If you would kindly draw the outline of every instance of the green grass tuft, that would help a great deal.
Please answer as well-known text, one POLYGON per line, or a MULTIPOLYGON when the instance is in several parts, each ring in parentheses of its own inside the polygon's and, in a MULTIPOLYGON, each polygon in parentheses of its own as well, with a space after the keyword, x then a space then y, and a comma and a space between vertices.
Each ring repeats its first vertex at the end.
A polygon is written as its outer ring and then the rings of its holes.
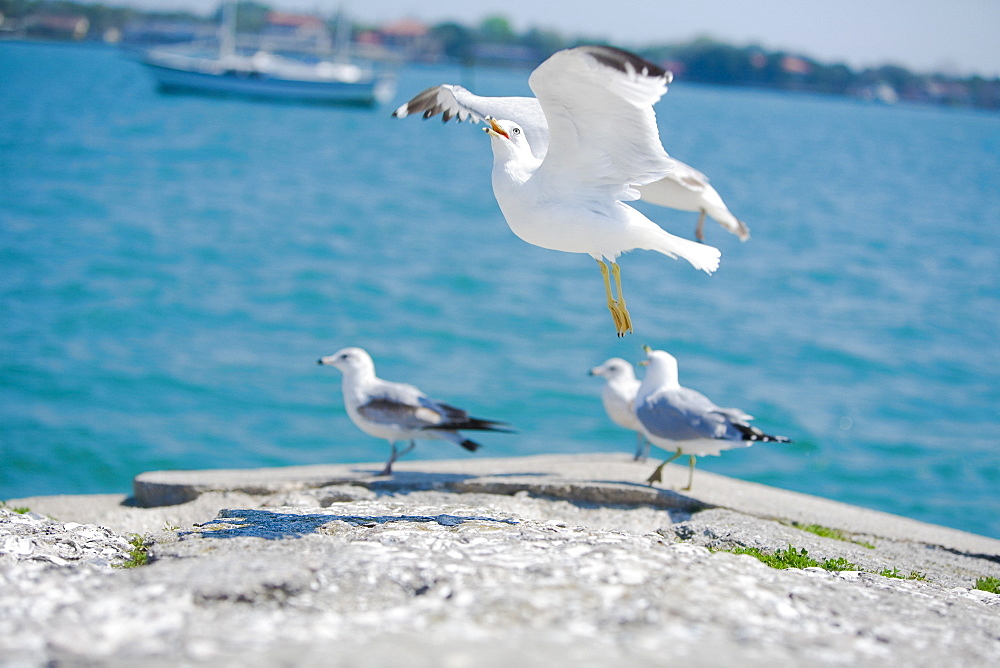
POLYGON ((147 538, 138 534, 132 534, 129 541, 131 548, 129 552, 129 558, 116 566, 119 568, 133 568, 145 565, 149 562, 148 548, 150 543, 148 542, 147 538))
POLYGON ((849 561, 843 557, 839 557, 835 558, 827 558, 820 566, 826 570, 833 571, 857 571, 864 570, 859 566, 849 561))
POLYGON ((809 532, 819 536, 852 543, 863 546, 869 549, 875 549, 874 545, 865 541, 859 541, 854 539, 848 534, 841 530, 816 524, 804 525, 793 521, 792 526, 801 530, 809 532))
POLYGON ((879 571, 874 572, 882 577, 901 579, 923 581, 927 581, 927 577, 926 574, 916 571, 912 571, 907 575, 903 575, 898 568, 893 567, 892 569, 884 568, 879 571))
POLYGON ((745 547, 737 547, 729 551, 735 554, 744 554, 752 556, 769 566, 776 569, 813 567, 821 565, 816 560, 809 557, 806 548, 797 550, 790 545, 786 550, 778 549, 773 553, 765 552, 759 548, 745 547))
POLYGON ((996 594, 1000 594, 1000 578, 987 576, 978 578, 975 585, 975 589, 984 591, 996 594))
MULTIPOLYGON (((861 566, 849 561, 845 557, 827 558, 822 563, 809 556, 805 548, 797 549, 790 545, 785 550, 779 549, 772 553, 764 551, 758 548, 746 547, 737 547, 730 550, 725 550, 735 554, 743 554, 752 556, 769 566, 776 569, 795 568, 820 567, 829 571, 866 571, 861 566)), ((912 570, 908 576, 903 576, 897 568, 886 568, 879 571, 869 571, 885 577, 923 581, 927 580, 926 574, 912 570)), ((992 578, 994 586, 1000 585, 1000 580, 992 578)), ((991 578, 981 578, 981 580, 988 580, 991 578)))
POLYGON ((0 501, 0 507, 4 508, 18 514, 25 514, 31 512, 29 507, 14 507, 8 506, 5 501, 0 501))
POLYGON ((841 557, 835 558, 829 558, 821 562, 809 556, 808 551, 804 548, 797 549, 790 545, 785 550, 779 549, 772 553, 765 552, 757 548, 736 547, 731 552, 735 554, 746 554, 754 557, 771 567, 777 569, 819 567, 831 571, 862 570, 857 565, 850 562, 845 558, 841 557))

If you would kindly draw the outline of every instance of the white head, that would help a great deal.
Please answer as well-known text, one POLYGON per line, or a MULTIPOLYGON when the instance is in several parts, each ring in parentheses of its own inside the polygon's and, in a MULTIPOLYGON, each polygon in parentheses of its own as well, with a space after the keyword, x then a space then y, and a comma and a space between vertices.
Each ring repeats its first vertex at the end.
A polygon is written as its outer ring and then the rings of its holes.
POLYGON ((608 359, 600 365, 595 367, 590 370, 589 374, 593 376, 600 376, 611 382, 622 380, 635 380, 635 373, 632 364, 621 358, 614 357, 608 359))
POLYGON ((679 388, 678 364, 675 357, 665 351, 651 349, 646 345, 647 361, 643 363, 647 368, 643 384, 645 386, 679 388))
POLYGON ((346 375, 350 375, 369 374, 374 375, 374 364, 370 355, 363 349, 356 347, 349 347, 340 350, 332 355, 322 357, 318 360, 318 364, 332 366, 338 369, 346 375))
POLYGON ((501 157, 505 158, 527 156, 534 160, 527 138, 523 130, 517 123, 507 120, 499 120, 488 118, 484 130, 490 137, 495 157, 501 157))

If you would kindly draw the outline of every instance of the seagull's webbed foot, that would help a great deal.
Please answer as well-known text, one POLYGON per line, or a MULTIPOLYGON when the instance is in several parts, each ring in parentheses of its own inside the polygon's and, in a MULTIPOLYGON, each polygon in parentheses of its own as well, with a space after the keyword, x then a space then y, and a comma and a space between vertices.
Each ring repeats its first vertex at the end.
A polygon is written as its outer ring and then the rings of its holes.
POLYGON ((611 268, 615 279, 618 298, 617 302, 623 319, 624 329, 619 331, 620 338, 625 334, 633 331, 632 321, 628 312, 623 294, 621 282, 620 267, 616 262, 611 262, 611 268))
POLYGON ((662 482, 662 470, 667 462, 663 462, 656 468, 652 474, 648 477, 646 481, 649 486, 653 486, 654 483, 658 483, 662 482))
POLYGON ((624 323, 620 312, 618 308, 618 304, 613 295, 610 284, 610 276, 606 265, 602 260, 598 260, 598 262, 606 290, 607 306, 611 314, 615 324, 618 335, 622 336, 623 327, 624 323))
POLYGON ((695 234, 696 238, 699 242, 704 243, 704 231, 703 233, 704 222, 706 214, 705 210, 701 210, 699 216, 698 221, 696 227, 695 234))
POLYGON ((620 338, 625 334, 633 331, 632 323, 621 290, 620 267, 612 261, 611 265, 615 278, 618 296, 617 300, 613 295, 610 283, 609 271, 604 261, 598 260, 606 290, 607 304, 609 310, 615 323, 617 333, 620 338))
POLYGON ((646 482, 651 486, 656 482, 662 482, 662 470, 667 464, 677 459, 682 454, 679 449, 677 452, 661 463, 647 479, 646 482))

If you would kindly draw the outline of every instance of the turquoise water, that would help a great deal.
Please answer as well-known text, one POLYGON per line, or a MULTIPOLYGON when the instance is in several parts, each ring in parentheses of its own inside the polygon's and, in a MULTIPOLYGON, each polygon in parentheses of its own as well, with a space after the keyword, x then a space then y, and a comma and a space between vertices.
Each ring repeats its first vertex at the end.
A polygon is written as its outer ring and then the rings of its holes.
MULTIPOLYGON (((339 373, 314 361, 348 344, 369 349, 383 378, 416 383, 431 395, 517 426, 517 435, 487 434, 476 456, 444 443, 421 442, 412 459, 632 450, 633 437, 610 423, 599 404, 600 383, 585 372, 612 354, 638 361, 644 343, 676 354, 683 383, 754 415, 762 429, 795 438, 796 444, 759 446, 698 460, 703 469, 1000 537, 1000 269, 1000 116, 958 110, 871 106, 838 99, 676 84, 658 106, 666 149, 705 171, 754 236, 744 245, 710 222, 708 240, 723 250, 723 266, 713 278, 657 254, 637 251, 622 258, 624 286, 637 333, 617 340, 593 259, 528 247, 508 230, 491 193, 489 141, 474 127, 389 117, 395 105, 434 82, 457 81, 489 94, 525 94, 526 72, 403 68, 396 101, 377 111, 285 105, 157 94, 146 72, 113 50, 0 42, 0 499, 33 494, 127 492, 133 476, 145 470, 383 461, 387 445, 354 429, 342 409, 339 373)), ((666 229, 691 237, 696 215, 644 207, 666 229)))

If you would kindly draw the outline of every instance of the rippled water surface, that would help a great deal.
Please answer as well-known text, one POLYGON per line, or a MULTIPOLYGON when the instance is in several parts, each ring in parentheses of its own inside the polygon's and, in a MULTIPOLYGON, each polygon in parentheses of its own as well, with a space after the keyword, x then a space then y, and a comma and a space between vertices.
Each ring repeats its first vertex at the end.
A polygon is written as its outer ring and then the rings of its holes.
MULTIPOLYGON (((624 286, 637 333, 616 339, 593 259, 529 247, 510 233, 492 196, 489 141, 475 127, 390 117, 392 107, 428 85, 452 80, 489 94, 527 94, 525 71, 403 68, 396 101, 375 111, 286 105, 158 94, 143 69, 113 50, 0 42, 0 499, 33 494, 123 492, 142 470, 381 461, 388 446, 356 430, 342 410, 339 373, 314 361, 348 344, 371 351, 381 376, 417 384, 436 397, 517 426, 518 435, 484 435, 479 456, 631 450, 634 438, 609 422, 599 403, 600 382, 586 371, 612 354, 638 361, 644 343, 676 354, 684 384, 753 414, 763 429, 795 438, 794 446, 765 445, 698 460, 700 468, 1000 537, 1000 257, 1000 116, 937 108, 865 106, 848 100, 674 84, 658 108, 664 144, 673 155, 702 169, 753 233, 745 245, 710 223, 707 240, 723 250, 723 266, 713 278, 657 254, 638 251, 622 258, 624 286)), ((695 214, 641 207, 668 230, 691 237, 695 214)), ((425 441, 412 458, 470 457, 449 444, 425 441)))

